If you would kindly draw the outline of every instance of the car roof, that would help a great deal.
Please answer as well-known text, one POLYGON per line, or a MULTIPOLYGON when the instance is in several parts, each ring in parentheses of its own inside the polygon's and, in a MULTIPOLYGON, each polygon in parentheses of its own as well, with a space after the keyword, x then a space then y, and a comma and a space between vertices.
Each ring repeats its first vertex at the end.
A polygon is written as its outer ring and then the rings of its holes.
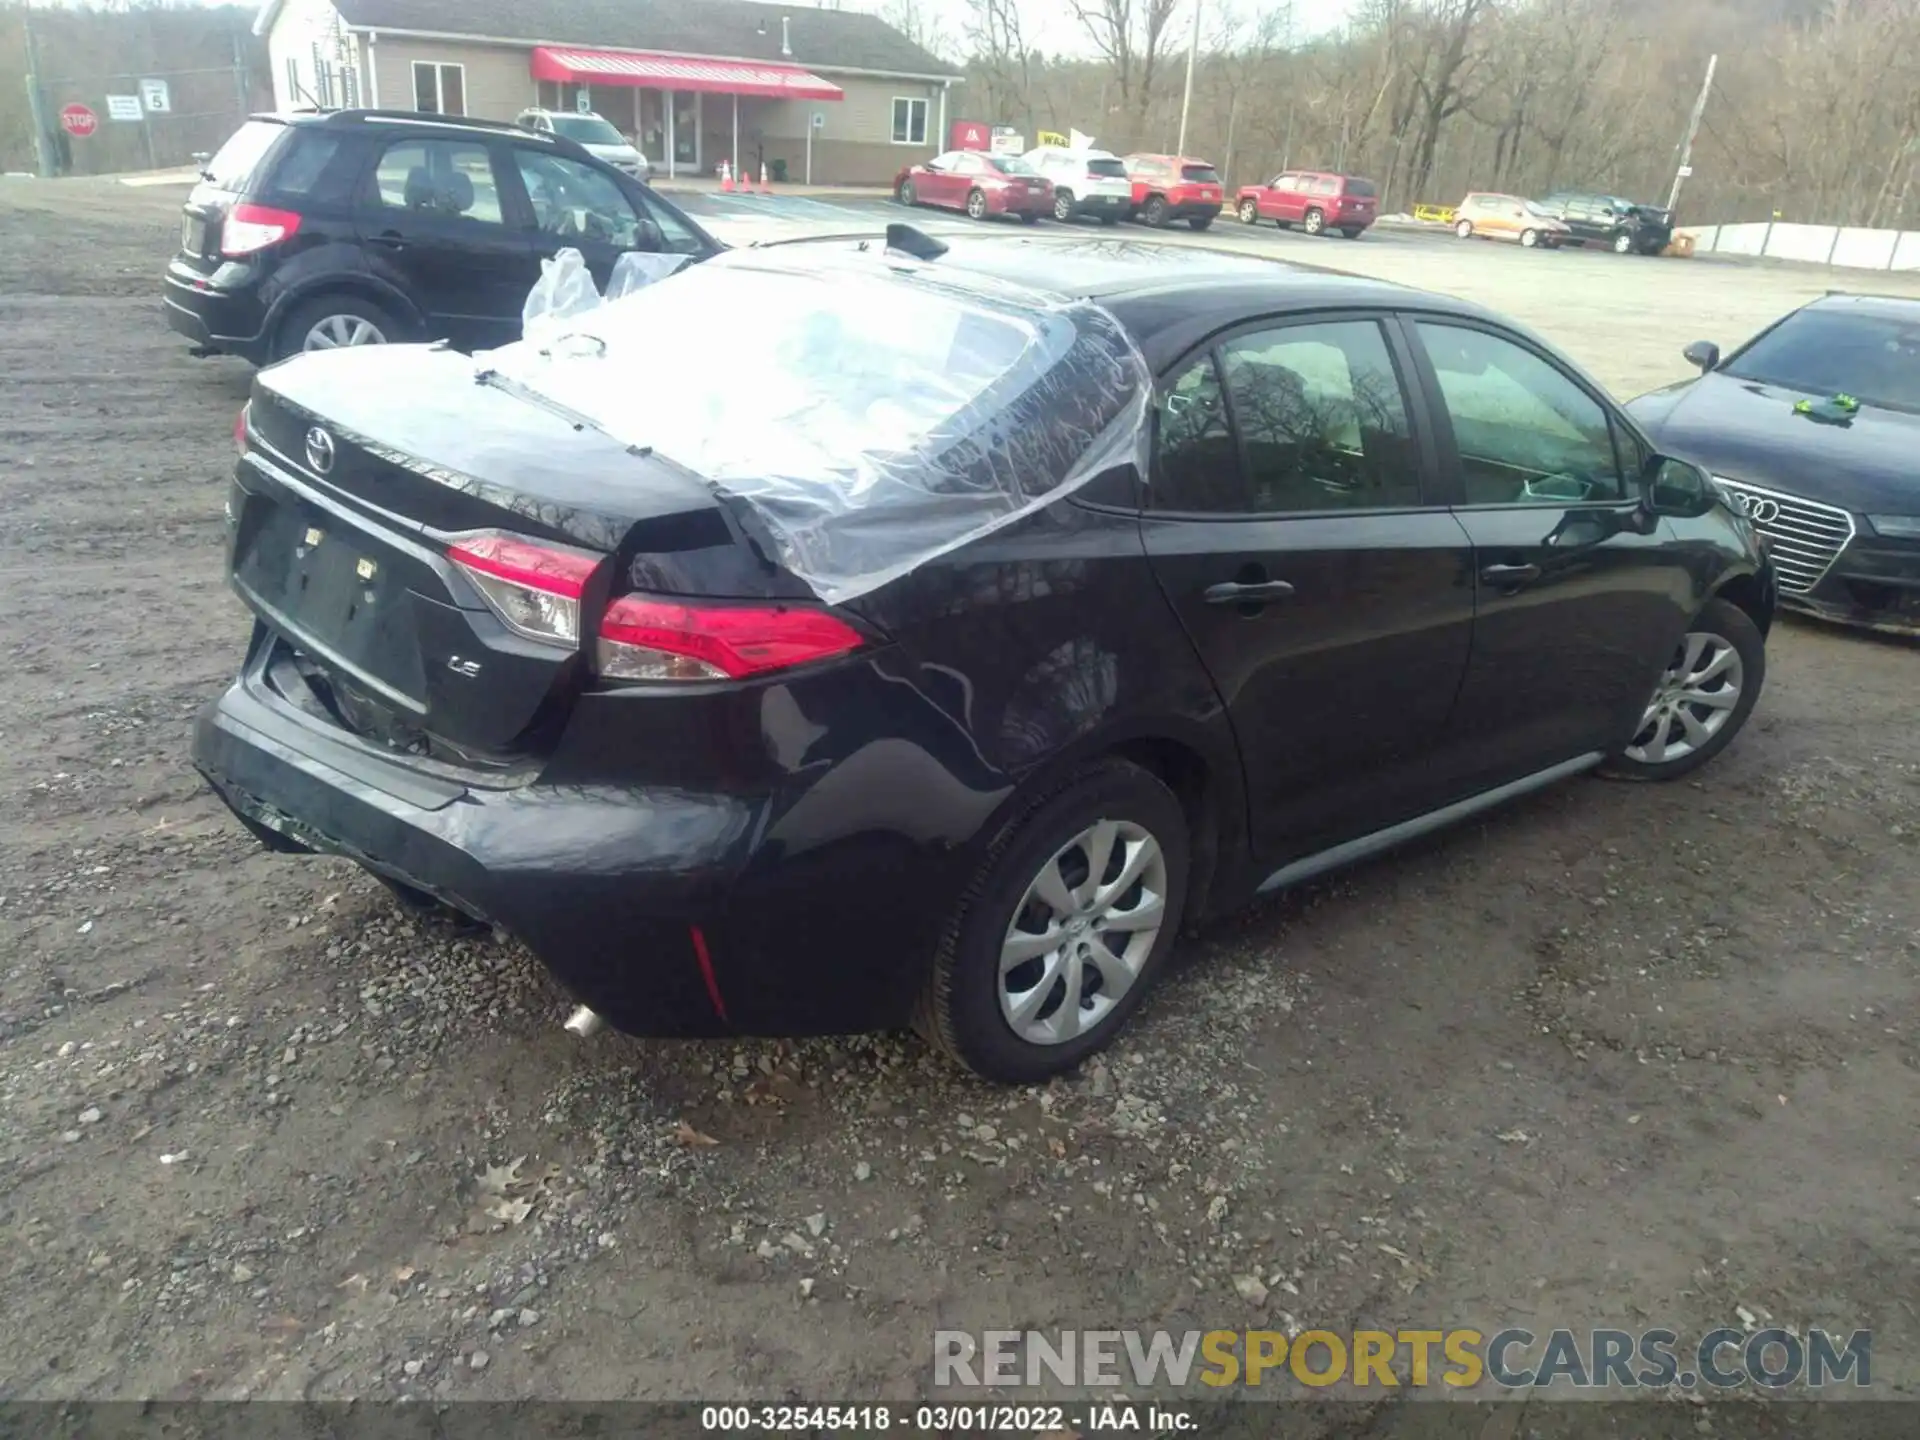
POLYGON ((1810 302, 1803 308, 1825 310, 1842 310, 1862 315, 1911 322, 1920 319, 1920 298, 1903 296, 1832 291, 1810 302))

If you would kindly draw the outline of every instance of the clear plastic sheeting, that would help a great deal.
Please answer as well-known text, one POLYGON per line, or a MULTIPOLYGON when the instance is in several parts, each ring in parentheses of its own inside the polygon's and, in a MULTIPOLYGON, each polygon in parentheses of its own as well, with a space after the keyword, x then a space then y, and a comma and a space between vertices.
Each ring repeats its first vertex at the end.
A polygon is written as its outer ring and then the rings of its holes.
POLYGON ((527 339, 484 356, 484 365, 590 421, 627 444, 649 448, 699 475, 747 509, 748 531, 773 544, 774 558, 829 603, 850 599, 1058 501, 1113 465, 1144 466, 1152 377, 1120 321, 1101 307, 882 252, 809 246, 790 251, 733 251, 603 304, 577 306, 575 282, 556 265, 535 325, 531 298, 527 339))
POLYGON ((605 296, 601 293, 580 250, 566 248, 542 262, 542 272, 523 305, 523 338, 537 345, 549 344, 565 333, 578 318, 615 299, 623 298, 679 270, 690 258, 684 255, 625 251, 614 264, 605 296))

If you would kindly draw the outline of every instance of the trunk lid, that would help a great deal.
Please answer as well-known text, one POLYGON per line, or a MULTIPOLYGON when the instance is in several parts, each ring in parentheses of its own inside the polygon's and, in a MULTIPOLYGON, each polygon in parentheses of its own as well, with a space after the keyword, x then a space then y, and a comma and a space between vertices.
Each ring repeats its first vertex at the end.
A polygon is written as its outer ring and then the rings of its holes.
POLYGON ((474 360, 448 350, 398 346, 305 355, 258 375, 249 409, 248 453, 236 472, 230 556, 232 582, 249 606, 307 660, 317 694, 342 725, 400 748, 450 761, 504 762, 546 749, 587 674, 584 653, 522 638, 507 628, 447 551, 462 535, 497 530, 602 560, 579 603, 579 630, 587 637, 610 590, 636 584, 656 593, 717 596, 805 595, 798 582, 759 561, 700 480, 664 459, 620 443, 547 402, 477 381, 474 360))

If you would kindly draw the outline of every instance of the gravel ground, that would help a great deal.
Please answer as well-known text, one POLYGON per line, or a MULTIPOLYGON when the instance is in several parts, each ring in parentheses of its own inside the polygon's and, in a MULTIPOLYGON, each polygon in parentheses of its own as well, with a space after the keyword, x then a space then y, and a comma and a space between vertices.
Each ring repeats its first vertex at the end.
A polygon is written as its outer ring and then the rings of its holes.
MULTIPOLYGON (((1910 1272, 1920 1235, 1916 844, 1920 844, 1920 656, 1915 647, 1787 622, 1772 644, 1770 687, 1745 738, 1696 781, 1659 789, 1577 782, 1210 930, 1110 1058, 1044 1090, 991 1090, 949 1071, 901 1035, 803 1044, 574 1041, 558 1030, 563 998, 515 946, 420 926, 345 863, 267 856, 220 810, 186 764, 191 717, 237 667, 246 622, 222 583, 219 511, 244 368, 190 360, 157 316, 156 281, 177 221, 178 192, 13 183, 0 188, 0 650, 14 679, 0 693, 0 1386, 9 1397, 909 1398, 925 1391, 934 1327, 1667 1325, 1685 1334, 1751 1321, 1872 1329, 1881 1393, 1920 1383, 1910 1272)), ((1677 375, 1685 339, 1733 339, 1824 283, 1820 275, 1455 247, 1252 239, 1223 237, 1476 295, 1537 324, 1624 393, 1677 375)))

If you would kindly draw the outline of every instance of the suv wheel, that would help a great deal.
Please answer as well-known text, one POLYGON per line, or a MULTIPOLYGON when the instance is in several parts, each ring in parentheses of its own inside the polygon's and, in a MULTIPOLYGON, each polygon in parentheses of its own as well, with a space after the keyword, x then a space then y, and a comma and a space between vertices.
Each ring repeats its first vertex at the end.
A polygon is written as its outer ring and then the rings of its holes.
POLYGON ((1241 202, 1238 208, 1238 217, 1243 224, 1254 225, 1258 222, 1258 208, 1256 202, 1250 198, 1241 202))
POLYGON ((1169 208, 1164 197, 1156 195, 1148 199, 1141 213, 1146 224, 1155 228, 1164 227, 1168 222, 1168 214, 1169 208))
POLYGON ((1060 223, 1068 223, 1073 217, 1074 196, 1070 190, 1057 188, 1054 195, 1053 210, 1053 218, 1060 223))
POLYGON ((1765 643, 1752 618, 1726 600, 1710 600, 1691 624, 1655 688, 1638 729, 1625 748, 1602 768, 1604 774, 1625 779, 1668 780, 1683 776, 1705 764, 1729 744, 1745 724, 1764 684, 1766 665, 1765 643))
POLYGON ((1624 255, 1631 253, 1634 248, 1634 239, 1630 232, 1622 231, 1613 238, 1611 245, 1612 250, 1617 254, 1624 255))
POLYGON ((392 314, 359 296, 348 294, 322 295, 296 305, 281 323, 274 358, 281 359, 305 351, 394 343, 406 339, 403 326, 392 314))
POLYGON ((1317 236, 1323 233, 1326 227, 1326 221, 1324 212, 1316 207, 1307 210, 1304 217, 1303 228, 1307 234, 1317 236))
POLYGON ((1523 230, 1519 237, 1519 243, 1526 248, 1536 248, 1540 240, 1539 234, 1536 230, 1529 228, 1523 230))
POLYGON ((916 1026, 933 1046, 989 1080, 1030 1084, 1069 1070, 1111 1041, 1144 997, 1176 939, 1185 898, 1189 841, 1184 813, 1176 797, 1155 776, 1117 759, 1092 765, 1042 797, 999 831, 943 934, 916 1016, 916 1026))
POLYGON ((1471 238, 1474 232, 1474 227, 1472 221, 1465 219, 1459 219, 1454 228, 1456 235, 1462 239, 1471 238))

